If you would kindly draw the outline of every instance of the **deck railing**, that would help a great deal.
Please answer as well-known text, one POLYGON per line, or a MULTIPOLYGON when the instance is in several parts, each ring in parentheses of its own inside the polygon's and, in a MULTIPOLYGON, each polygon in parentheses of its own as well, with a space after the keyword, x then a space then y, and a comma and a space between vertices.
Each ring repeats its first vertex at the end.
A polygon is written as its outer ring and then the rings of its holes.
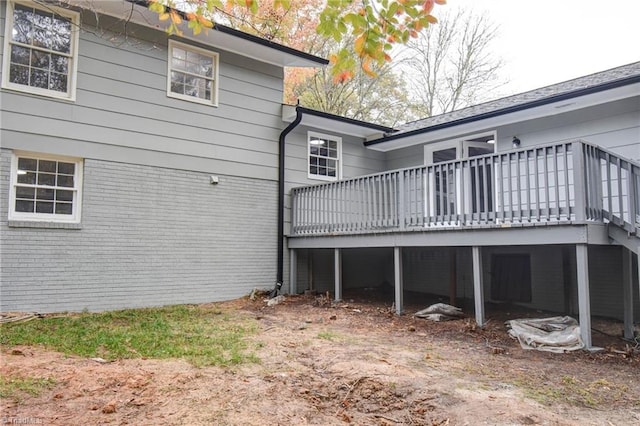
POLYGON ((291 235, 311 235, 406 231, 415 229, 501 226, 567 222, 583 222, 589 220, 610 221, 632 233, 640 232, 640 166, 602 149, 582 142, 573 142, 548 145, 445 162, 432 165, 391 171, 318 185, 292 189, 291 235))

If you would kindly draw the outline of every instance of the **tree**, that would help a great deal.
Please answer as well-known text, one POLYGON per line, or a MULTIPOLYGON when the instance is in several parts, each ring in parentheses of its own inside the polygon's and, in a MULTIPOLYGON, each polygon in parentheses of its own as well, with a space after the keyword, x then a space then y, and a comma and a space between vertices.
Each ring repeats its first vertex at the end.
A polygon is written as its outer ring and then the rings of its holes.
MULTIPOLYGON (((352 48, 342 47, 330 56, 333 65, 332 69, 335 81, 345 81, 353 77, 357 64, 367 74, 375 76, 374 65, 380 66, 392 60, 389 53, 395 44, 408 42, 411 37, 417 37, 418 33, 437 21, 431 13, 436 4, 444 4, 446 0, 360 0, 356 3, 352 0, 329 0, 319 15, 316 31, 321 35, 339 42, 347 36, 351 36, 353 40, 352 48)), ((169 22, 167 30, 171 33, 180 31, 178 26, 182 21, 184 16, 188 21, 189 28, 196 34, 213 26, 212 17, 242 7, 253 15, 260 10, 260 2, 256 0, 149 0, 149 8, 158 13, 160 20, 169 22), (177 12, 176 6, 187 13, 183 14, 177 12)), ((270 0, 274 10, 281 8, 285 10, 290 9, 292 0, 270 0)))
POLYGON ((408 42, 403 55, 403 67, 408 77, 413 106, 419 115, 426 117, 462 108, 486 99, 491 91, 503 84, 499 79, 498 72, 502 65, 502 60, 491 55, 489 48, 498 33, 498 28, 490 22, 486 15, 477 15, 471 12, 458 11, 444 14, 437 25, 430 27, 417 38, 408 42))
MULTIPOLYGON (((394 72, 395 63, 383 63, 382 65, 372 64, 372 70, 377 76, 371 76, 360 67, 356 67, 351 78, 337 83, 334 78, 333 65, 324 69, 290 68, 286 69, 284 102, 291 104, 298 102, 307 107, 343 116, 381 124, 392 125, 407 119, 404 114, 407 101, 405 83, 394 72)), ((291 3, 287 10, 281 7, 275 8, 269 2, 263 2, 255 13, 243 7, 233 6, 227 8, 216 17, 216 21, 276 42, 285 43, 293 47, 319 56, 326 57, 342 48, 351 49, 353 57, 357 57, 352 48, 354 44, 353 36, 345 36, 339 43, 332 39, 319 35, 315 30, 324 6, 324 0, 305 0, 291 3)))
MULTIPOLYGON (((417 117, 406 117, 406 107, 408 103, 406 84, 395 71, 396 63, 385 63, 379 66, 377 64, 372 66, 373 76, 361 68, 356 68, 351 78, 340 82, 335 81, 331 67, 319 69, 302 79, 285 81, 286 90, 285 94, 290 97, 284 101, 293 104, 297 99, 304 106, 342 116, 389 126, 393 126, 408 119, 417 117)), ((321 55, 328 51, 335 50, 333 41, 328 40, 324 51, 316 52, 321 55)), ((351 41, 347 39, 342 42, 349 46, 351 41)))

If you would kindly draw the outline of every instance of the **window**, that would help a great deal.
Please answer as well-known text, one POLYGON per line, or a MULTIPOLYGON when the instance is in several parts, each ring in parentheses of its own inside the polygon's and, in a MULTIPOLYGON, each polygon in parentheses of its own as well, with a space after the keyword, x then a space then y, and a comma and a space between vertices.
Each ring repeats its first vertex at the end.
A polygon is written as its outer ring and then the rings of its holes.
POLYGON ((217 105, 218 88, 217 84, 218 76, 218 54, 202 49, 186 45, 170 40, 169 44, 168 75, 168 96, 211 105, 217 105))
POLYGON ((8 2, 4 54, 4 62, 2 87, 37 94, 73 100, 75 96, 76 51, 78 32, 76 31, 79 14, 51 7, 41 8, 16 2, 8 2))
POLYGON ((68 222, 79 222, 82 181, 82 160, 69 158, 44 156, 29 154, 15 154, 12 160, 9 220, 26 220, 68 222))
POLYGON ((332 180, 338 180, 341 176, 341 138, 313 132, 309 132, 308 137, 309 168, 308 173, 308 177, 313 179, 332 180))

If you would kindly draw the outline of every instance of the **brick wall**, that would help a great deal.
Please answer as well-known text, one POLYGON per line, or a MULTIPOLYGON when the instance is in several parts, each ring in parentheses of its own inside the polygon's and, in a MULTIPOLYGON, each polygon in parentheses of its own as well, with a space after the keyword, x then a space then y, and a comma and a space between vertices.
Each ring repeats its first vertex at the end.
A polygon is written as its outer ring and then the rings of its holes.
POLYGON ((249 293, 252 288, 272 287, 276 279, 277 182, 220 175, 218 185, 210 184, 210 174, 170 169, 85 159, 81 228, 64 229, 12 226, 6 222, 11 151, 2 149, 0 186, 1 276, 0 311, 18 310, 43 312, 116 309, 120 308, 214 301, 234 298, 249 293))

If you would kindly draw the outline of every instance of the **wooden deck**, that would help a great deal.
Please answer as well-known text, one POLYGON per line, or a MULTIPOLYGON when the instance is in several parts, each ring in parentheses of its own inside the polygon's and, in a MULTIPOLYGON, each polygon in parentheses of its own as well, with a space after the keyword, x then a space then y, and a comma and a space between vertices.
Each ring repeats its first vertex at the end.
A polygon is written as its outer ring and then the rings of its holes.
MULTIPOLYGON (((437 235, 446 230, 451 244, 450 231, 465 231, 485 236, 487 230, 511 230, 500 239, 500 244, 519 241, 524 237, 513 229, 528 228, 540 230, 554 225, 564 225, 552 232, 572 243, 586 225, 599 229, 611 223, 626 235, 640 236, 640 166, 605 150, 580 141, 510 151, 424 166, 390 171, 292 190, 291 243, 300 247, 303 241, 295 242, 296 238, 317 242, 317 237, 354 237, 352 246, 371 239, 361 237, 374 236, 381 240, 381 234, 436 232, 430 239, 439 246, 437 235)), ((630 242, 637 254, 636 238, 630 242)), ((393 238, 408 240, 417 238, 405 236, 393 238)))
POLYGON ((404 247, 471 247, 473 270, 473 288, 476 322, 482 326, 485 322, 482 247, 491 246, 566 244, 575 246, 576 276, 581 335, 586 347, 591 347, 591 326, 588 245, 593 244, 619 244, 629 249, 625 254, 624 304, 625 336, 633 336, 633 275, 630 270, 632 252, 640 258, 640 165, 582 141, 539 146, 417 167, 391 171, 292 190, 291 231, 288 240, 291 286, 296 289, 297 249, 333 249, 335 298, 342 298, 342 248, 387 247, 393 248, 395 303, 397 313, 402 313, 403 299, 402 251, 404 247))

